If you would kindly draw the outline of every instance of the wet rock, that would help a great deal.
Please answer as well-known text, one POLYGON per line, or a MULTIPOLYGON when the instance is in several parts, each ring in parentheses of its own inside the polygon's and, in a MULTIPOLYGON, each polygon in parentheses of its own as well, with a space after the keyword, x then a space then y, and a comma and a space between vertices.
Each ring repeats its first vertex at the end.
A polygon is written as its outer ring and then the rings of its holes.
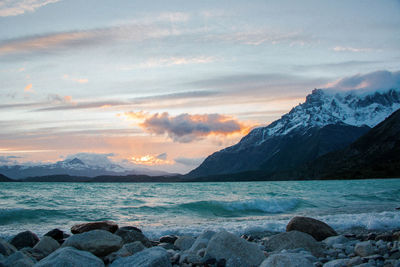
POLYGON ((152 244, 149 239, 145 236, 144 235, 141 230, 135 227, 128 226, 126 227, 122 227, 118 229, 115 233, 117 235, 121 237, 123 241, 124 244, 131 243, 138 241, 142 243, 143 245, 147 247, 151 247, 153 245, 152 244))
POLYGON ((39 237, 38 239, 37 235, 30 231, 26 231, 18 234, 11 239, 10 243, 18 249, 18 250, 23 248, 26 247, 34 247, 39 241, 39 237))
POLYGON ((2 262, 4 266, 9 267, 30 267, 35 265, 36 261, 25 254, 23 252, 17 251, 8 257, 2 262))
POLYGON ((170 259, 166 250, 162 248, 158 247, 154 247, 152 248, 146 249, 142 251, 135 254, 135 255, 117 259, 109 267, 129 267, 133 266, 148 267, 171 267, 170 259))
POLYGON ((258 266, 265 258, 264 254, 255 243, 251 243, 233 234, 229 233, 225 231, 222 231, 215 234, 210 240, 206 249, 205 258, 215 258, 218 260, 225 259, 227 262, 230 258, 241 264, 241 266, 258 266))
POLYGON ((73 248, 74 247, 65 247, 57 250, 45 258, 35 265, 35 267, 94 267, 104 267, 103 261, 95 256, 91 253, 73 248))
POLYGON ((92 231, 81 233, 83 234, 76 234, 71 236, 63 243, 62 247, 66 247, 69 246, 74 247, 78 249, 88 251, 92 253, 97 256, 105 256, 120 249, 123 245, 122 238, 118 236, 107 231, 101 230, 92 230, 92 231))
POLYGON ((365 241, 356 244, 354 250, 356 255, 363 257, 366 257, 371 255, 375 252, 371 242, 369 241, 365 241))
POLYGON ((312 218, 306 217, 297 216, 293 218, 292 218, 286 227, 286 231, 288 232, 294 230, 306 233, 310 235, 316 239, 317 241, 321 241, 331 236, 335 236, 337 235, 336 231, 331 228, 330 226, 323 222, 312 218))
POLYGON ((8 256, 12 254, 18 250, 14 247, 14 246, 10 244, 6 241, 5 240, 0 238, 0 254, 5 255, 3 256, 8 256))
POLYGON ((174 235, 169 235, 165 236, 162 236, 159 240, 160 243, 167 243, 174 244, 174 243, 177 239, 178 237, 174 235))
POLYGON ((323 256, 323 251, 321 243, 317 242, 313 237, 305 233, 297 231, 291 231, 289 232, 281 233, 270 237, 264 240, 264 245, 268 251, 280 251, 284 249, 291 249, 302 248, 306 250, 311 252, 314 256, 318 257, 323 256))
POLYGON ((71 233, 76 234, 78 234, 94 230, 102 230, 114 233, 118 230, 118 226, 115 222, 109 221, 99 221, 97 222, 92 222, 80 224, 75 225, 71 227, 71 233))
POLYGON ((44 236, 34 247, 34 249, 39 250, 44 256, 48 256, 50 254, 54 251, 58 249, 60 246, 58 242, 52 238, 48 236, 44 236))
POLYGON ((178 238, 174 243, 175 246, 180 250, 184 251, 190 249, 193 244, 194 244, 195 240, 196 239, 190 236, 180 236, 182 237, 178 237, 178 238))
POLYGON ((58 229, 53 229, 45 234, 44 236, 48 236, 53 238, 55 240, 59 242, 59 243, 66 238, 67 238, 71 235, 69 235, 58 229))
POLYGON ((261 267, 284 267, 282 266, 289 267, 314 267, 313 263, 306 258, 305 258, 303 254, 299 253, 278 253, 280 254, 275 254, 270 256, 265 260, 264 260, 260 266, 261 267))

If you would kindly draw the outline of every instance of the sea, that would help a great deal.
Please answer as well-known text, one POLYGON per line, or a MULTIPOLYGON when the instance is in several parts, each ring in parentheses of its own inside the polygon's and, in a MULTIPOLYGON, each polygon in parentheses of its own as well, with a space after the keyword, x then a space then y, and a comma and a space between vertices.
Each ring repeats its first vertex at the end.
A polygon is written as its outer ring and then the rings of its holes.
POLYGON ((73 224, 102 220, 112 220, 123 226, 129 225, 139 227, 149 237, 155 239, 166 234, 189 235, 197 235, 206 229, 217 230, 223 229, 238 234, 250 234, 256 232, 283 232, 289 220, 296 215, 312 217, 324 221, 340 232, 352 229, 385 230, 400 228, 400 201, 400 179, 377 179, 373 180, 292 181, 260 182, 176 183, 0 183, 0 237, 9 238, 21 231, 30 230, 41 236, 51 229, 58 228, 67 232, 73 224))

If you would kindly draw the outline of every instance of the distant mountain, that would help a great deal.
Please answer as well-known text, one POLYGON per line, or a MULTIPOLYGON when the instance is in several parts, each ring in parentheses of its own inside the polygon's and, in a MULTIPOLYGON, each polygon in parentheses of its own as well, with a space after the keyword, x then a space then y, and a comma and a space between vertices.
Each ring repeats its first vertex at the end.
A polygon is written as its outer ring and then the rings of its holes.
POLYGON ((9 178, 4 175, 0 174, 0 182, 12 182, 15 181, 9 178))
POLYGON ((353 142, 400 107, 400 93, 398 89, 392 89, 384 91, 367 92, 359 91, 333 92, 329 90, 315 89, 306 98, 305 103, 298 105, 278 120, 265 127, 257 128, 252 131, 237 144, 210 155, 200 166, 189 173, 186 177, 193 178, 247 172, 261 172, 265 174, 292 170, 327 153, 344 148, 353 142))
POLYGON ((80 176, 87 177, 92 177, 104 175, 116 176, 135 175, 148 175, 152 176, 169 175, 171 174, 159 171, 155 171, 143 168, 131 169, 124 168, 117 164, 112 163, 111 161, 95 164, 91 163, 91 164, 84 162, 84 160, 77 158, 69 159, 50 164, 44 164, 31 166, 27 165, 8 165, 0 166, 0 173, 15 179, 22 179, 28 177, 53 176, 58 175, 62 175, 78 177, 80 176))
POLYGON ((348 178, 378 178, 395 177, 400 178, 400 110, 398 110, 363 136, 346 148, 338 151, 327 154, 304 166, 297 174, 298 178, 306 179, 325 178, 343 179, 348 178))

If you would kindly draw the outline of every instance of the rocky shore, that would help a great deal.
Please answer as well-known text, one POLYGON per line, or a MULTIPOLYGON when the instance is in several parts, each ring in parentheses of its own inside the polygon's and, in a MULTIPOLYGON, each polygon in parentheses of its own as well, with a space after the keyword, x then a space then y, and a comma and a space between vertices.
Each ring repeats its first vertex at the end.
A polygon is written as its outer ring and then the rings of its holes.
POLYGON ((71 235, 57 229, 52 230, 39 239, 37 235, 29 231, 23 232, 18 234, 8 241, 0 239, 0 267, 29 267, 33 266, 42 267, 52 266, 59 267, 71 266, 94 267, 100 266, 121 267, 125 266, 158 267, 180 266, 239 267, 253 266, 268 267, 330 267, 355 266, 364 267, 371 266, 400 267, 400 229, 383 232, 354 229, 350 232, 338 233, 328 225, 320 221, 306 217, 294 217, 287 225, 286 232, 273 234, 265 233, 238 236, 223 230, 216 232, 206 230, 197 237, 167 235, 155 240, 148 239, 139 228, 132 226, 119 227, 116 223, 110 221, 94 222, 76 225, 71 228, 71 235))

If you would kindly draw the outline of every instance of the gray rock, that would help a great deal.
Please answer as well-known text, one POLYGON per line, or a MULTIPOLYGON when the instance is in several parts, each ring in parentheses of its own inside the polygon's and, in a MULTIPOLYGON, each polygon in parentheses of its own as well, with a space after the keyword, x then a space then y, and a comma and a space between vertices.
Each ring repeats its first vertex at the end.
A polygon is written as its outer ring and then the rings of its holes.
POLYGON ((306 217, 297 216, 293 218, 292 218, 288 224, 286 228, 287 232, 295 230, 298 231, 306 233, 310 235, 316 239, 317 241, 321 241, 331 236, 336 236, 337 234, 335 230, 330 227, 330 226, 323 222, 312 218, 306 217))
POLYGON ((145 249, 146 248, 140 241, 136 241, 136 242, 125 244, 121 249, 106 256, 104 260, 105 260, 106 263, 111 263, 120 257, 124 257, 131 256, 145 249))
POLYGON ((123 258, 120 258, 114 261, 109 267, 130 267, 134 266, 147 267, 171 267, 170 259, 169 258, 168 253, 165 249, 158 247, 154 247, 152 248, 146 249, 142 251, 135 254, 135 255, 123 258))
POLYGON ((323 267, 346 267, 349 260, 347 259, 335 259, 337 260, 333 260, 328 262, 323 265, 323 267))
POLYGON ((319 257, 323 256, 323 251, 321 243, 317 242, 313 237, 305 233, 297 231, 291 231, 289 232, 282 233, 269 237, 268 239, 264 239, 264 244, 267 250, 272 251, 280 251, 284 249, 291 249, 302 248, 306 250, 311 252, 314 256, 319 257))
POLYGON ((303 254, 299 253, 277 253, 279 254, 274 254, 270 256, 265 260, 262 263, 259 267, 314 267, 313 263, 306 258, 305 258, 303 254))
POLYGON ((44 256, 46 256, 50 254, 54 251, 60 247, 59 243, 55 240, 52 238, 48 236, 44 236, 33 248, 42 252, 44 256))
POLYGON ((347 263, 348 266, 353 266, 358 265, 363 263, 362 258, 358 256, 351 258, 347 263))
POLYGON ((205 258, 214 258, 218 261, 222 259, 228 260, 232 259, 236 262, 241 264, 241 266, 258 266, 265 258, 264 254, 255 243, 251 243, 233 234, 229 233, 225 231, 220 231, 222 232, 217 233, 211 238, 206 249, 205 258))
POLYGON ((8 256, 12 254, 18 250, 14 247, 14 246, 10 244, 6 241, 0 238, 0 254, 5 255, 3 256, 8 256))
POLYGON ((178 237, 174 235, 168 235, 166 236, 162 236, 159 240, 160 243, 169 243, 174 244, 174 243, 178 237))
POLYGON ((31 258, 37 261, 41 260, 42 259, 47 256, 41 251, 33 248, 27 247, 24 248, 19 251, 22 252, 31 258))
POLYGON ((344 244, 348 242, 349 242, 349 238, 348 240, 345 236, 342 235, 338 235, 340 236, 332 236, 325 239, 322 242, 328 246, 332 247, 335 244, 344 244))
POLYGON ((183 251, 190 249, 193 244, 194 244, 195 240, 196 239, 190 236, 180 236, 182 237, 178 237, 178 238, 174 243, 174 245, 178 248, 183 251))
POLYGON ((193 252, 188 251, 186 252, 185 252, 180 255, 179 264, 182 265, 184 263, 201 264, 201 262, 202 258, 193 252))
POLYGON ((71 233, 76 234, 78 234, 94 230, 103 230, 108 231, 112 233, 114 233, 118 230, 118 226, 115 222, 109 221, 98 221, 96 222, 92 222, 80 224, 75 225, 71 227, 71 233))
POLYGON ((372 241, 365 241, 356 244, 354 250, 356 255, 363 257, 369 256, 374 254, 374 248, 371 242, 372 241))
POLYGON ((36 261, 25 254, 25 253, 18 251, 8 257, 2 262, 4 266, 9 267, 31 267, 35 265, 36 261))
POLYGON ((81 233, 83 234, 75 234, 70 237, 63 243, 62 247, 66 247, 69 246, 74 247, 78 249, 88 251, 98 256, 105 256, 120 249, 123 245, 122 238, 107 231, 101 230, 92 230, 92 231, 81 233))
POLYGON ((26 231, 18 234, 11 239, 10 243, 18 249, 18 250, 23 248, 26 247, 34 247, 39 241, 39 237, 38 239, 37 235, 30 231, 26 231))
POLYGON ((134 227, 121 227, 114 233, 117 235, 121 237, 122 239, 124 244, 132 243, 138 241, 140 241, 143 245, 147 247, 151 247, 152 245, 149 239, 138 229, 134 227))
POLYGON ((104 267, 103 261, 95 256, 91 253, 84 251, 78 250, 72 247, 65 247, 57 250, 45 258, 35 265, 35 267, 104 267))
POLYGON ((196 252, 200 250, 201 249, 206 248, 210 239, 217 233, 213 231, 204 231, 203 233, 198 236, 193 244, 190 248, 189 250, 192 252, 196 252))
POLYGON ((168 243, 161 243, 159 244, 158 245, 158 246, 163 248, 167 250, 171 249, 174 250, 178 250, 178 249, 174 244, 168 243))

